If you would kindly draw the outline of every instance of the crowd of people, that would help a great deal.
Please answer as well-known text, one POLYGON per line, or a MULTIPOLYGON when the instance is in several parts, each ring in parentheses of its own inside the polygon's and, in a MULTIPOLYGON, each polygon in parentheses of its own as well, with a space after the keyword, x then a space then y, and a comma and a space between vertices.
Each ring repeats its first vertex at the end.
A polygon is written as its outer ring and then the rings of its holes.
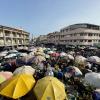
MULTIPOLYGON (((0 69, 4 71, 11 71, 12 73, 17 69, 15 68, 20 67, 24 65, 30 66, 35 69, 35 74, 34 72, 33 76, 35 79, 37 81, 43 78, 43 77, 50 76, 55 77, 61 81, 64 84, 66 93, 67 95, 67 99, 70 100, 100 100, 100 98, 100 97, 96 96, 95 90, 98 88, 95 85, 87 83, 85 80, 86 74, 91 73, 99 73, 100 71, 100 59, 98 55, 96 55, 96 53, 99 49, 98 50, 96 49, 93 53, 93 50, 89 51, 87 51, 83 50, 83 49, 79 51, 75 51, 74 49, 71 51, 69 51, 65 50, 68 52, 59 51, 55 48, 49 48, 37 47, 33 47, 32 49, 31 47, 31 52, 27 54, 28 55, 23 57, 19 56, 18 56, 14 58, 8 58, 7 61, 6 61, 2 63, 1 61, 1 65, 0 69), (95 99, 98 97, 99 99, 95 99)), ((25 97, 24 99, 21 100, 25 100, 25 97)), ((99 94, 100 92, 100 91, 98 92, 99 94)))

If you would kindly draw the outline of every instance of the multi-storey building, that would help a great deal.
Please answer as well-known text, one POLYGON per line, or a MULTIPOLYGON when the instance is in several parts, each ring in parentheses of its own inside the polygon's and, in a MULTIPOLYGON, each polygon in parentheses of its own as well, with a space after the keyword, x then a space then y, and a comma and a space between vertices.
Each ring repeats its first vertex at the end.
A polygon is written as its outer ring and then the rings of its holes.
POLYGON ((83 23, 81 24, 77 24, 71 25, 60 30, 60 32, 49 33, 47 36, 48 38, 48 43, 51 43, 49 42, 56 44, 72 45, 91 45, 93 46, 95 44, 99 44, 100 42, 100 26, 91 24, 83 23))
POLYGON ((60 43, 60 32, 56 32, 58 31, 51 33, 47 34, 47 43, 51 43, 57 45, 60 43))
POLYGON ((31 34, 21 29, 13 28, 5 26, 0 25, 0 46, 15 46, 24 45, 28 45, 29 43, 29 36, 31 34))
POLYGON ((32 34, 32 37, 30 41, 30 45, 36 45, 36 42, 38 37, 34 37, 32 34))
POLYGON ((47 35, 40 35, 36 40, 36 44, 38 45, 42 44, 46 44, 47 42, 47 35))

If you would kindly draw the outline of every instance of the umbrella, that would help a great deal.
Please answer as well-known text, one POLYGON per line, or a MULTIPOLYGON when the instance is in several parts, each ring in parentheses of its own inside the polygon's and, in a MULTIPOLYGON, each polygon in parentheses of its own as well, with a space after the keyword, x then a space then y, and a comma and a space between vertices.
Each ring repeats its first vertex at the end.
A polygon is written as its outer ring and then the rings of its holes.
POLYGON ((61 54, 57 53, 51 53, 53 54, 49 54, 54 57, 57 57, 61 54))
POLYGON ((47 54, 51 54, 55 52, 53 51, 48 51, 47 54))
POLYGON ((82 73, 79 68, 75 67, 73 67, 73 68, 75 72, 75 76, 83 75, 82 74, 82 73))
POLYGON ((2 95, 10 98, 17 99, 25 95, 31 90, 35 83, 35 81, 32 75, 23 74, 19 74, 15 76, 14 76, 10 79, 6 81, 3 83, 2 84, 0 87, 0 95, 2 95))
POLYGON ((66 53, 65 52, 61 52, 60 55, 60 57, 62 57, 66 56, 66 53))
POLYGON ((9 53, 17 53, 18 51, 14 49, 15 50, 11 50, 7 52, 9 53))
POLYGON ((86 58, 82 56, 76 56, 75 59, 75 63, 80 64, 85 64, 86 60, 86 58))
POLYGON ((46 58, 50 58, 50 55, 46 54, 45 57, 46 58))
POLYGON ((28 63, 29 61, 32 57, 33 56, 28 55, 26 56, 25 56, 16 60, 17 67, 18 66, 22 66, 28 63))
POLYGON ((66 98, 65 87, 64 89, 64 84, 59 81, 58 79, 51 76, 46 76, 48 77, 45 77, 39 80, 36 85, 34 89, 34 92, 37 98, 37 100, 64 100, 66 98))
POLYGON ((71 52, 68 52, 68 54, 72 55, 76 52, 73 51, 69 51, 71 52))
POLYGON ((39 62, 46 61, 45 57, 41 56, 36 56, 34 59, 34 61, 37 65, 39 62))
POLYGON ((0 53, 0 57, 4 57, 8 54, 5 53, 0 53))
POLYGON ((74 57, 72 55, 68 54, 67 55, 70 60, 74 60, 74 57))
POLYGON ((48 51, 52 50, 49 48, 44 49, 47 51, 48 51))
POLYGON ((22 59, 23 61, 28 62, 29 58, 30 59, 34 57, 30 55, 29 55, 22 57, 22 59))
POLYGON ((27 53, 19 53, 20 56, 23 57, 27 56, 27 53))
POLYGON ((30 66, 24 66, 17 68, 13 73, 14 75, 23 73, 28 74, 34 75, 33 74, 35 73, 35 69, 34 69, 30 66))
POLYGON ((90 50, 96 50, 98 48, 94 47, 89 47, 90 50))
POLYGON ((41 55, 39 56, 44 56, 46 55, 42 52, 35 52, 35 54, 36 56, 41 55))
POLYGON ((7 58, 11 58, 16 56, 17 55, 13 53, 11 54, 10 54, 4 57, 7 58))
POLYGON ((29 55, 34 56, 34 52, 30 52, 29 55))
POLYGON ((6 56, 8 52, 6 51, 4 51, 0 53, 1 58, 2 57, 6 56))
POLYGON ((37 48, 37 52, 43 52, 43 48, 39 47, 37 48))
POLYGON ((7 54, 9 52, 7 51, 4 51, 0 53, 4 53, 7 54))
POLYGON ((82 73, 79 68, 78 68, 74 66, 69 66, 71 67, 67 67, 65 71, 66 76, 67 75, 74 76, 81 76, 82 74, 82 73))
POLYGON ((0 75, 0 84, 4 82, 5 80, 6 82, 6 78, 2 75, 0 75))
POLYGON ((13 76, 12 72, 5 71, 1 71, 0 74, 1 75, 5 77, 7 79, 11 78, 13 76))
POLYGON ((100 88, 97 88, 95 91, 99 93, 100 93, 100 88))
POLYGON ((92 56, 86 59, 89 61, 95 63, 99 63, 100 65, 100 58, 97 56, 92 56))
POLYGON ((91 85, 96 86, 94 87, 100 88, 100 73, 90 72, 92 73, 87 73, 85 76, 85 81, 91 85))

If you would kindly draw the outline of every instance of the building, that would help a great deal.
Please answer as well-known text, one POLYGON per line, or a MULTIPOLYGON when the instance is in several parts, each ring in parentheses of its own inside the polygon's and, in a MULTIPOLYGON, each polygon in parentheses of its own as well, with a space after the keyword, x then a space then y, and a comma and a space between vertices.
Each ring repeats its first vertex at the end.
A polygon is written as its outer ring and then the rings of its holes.
POLYGON ((65 45, 90 45, 94 46, 92 45, 99 44, 100 42, 100 26, 98 25, 83 23, 79 24, 77 24, 71 25, 67 27, 61 29, 60 32, 49 33, 47 36, 48 38, 48 43, 60 44, 65 45))
POLYGON ((30 44, 35 46, 36 45, 37 37, 32 36, 30 43, 30 44))
POLYGON ((47 42, 47 35, 41 35, 37 38, 36 43, 38 45, 46 44, 47 42))
POLYGON ((27 45, 29 44, 29 35, 31 34, 21 29, 14 28, 0 25, 0 45, 1 47, 6 46, 14 46, 27 45))
POLYGON ((60 44, 60 32, 57 31, 52 33, 47 34, 47 43, 53 44, 57 45, 60 44))

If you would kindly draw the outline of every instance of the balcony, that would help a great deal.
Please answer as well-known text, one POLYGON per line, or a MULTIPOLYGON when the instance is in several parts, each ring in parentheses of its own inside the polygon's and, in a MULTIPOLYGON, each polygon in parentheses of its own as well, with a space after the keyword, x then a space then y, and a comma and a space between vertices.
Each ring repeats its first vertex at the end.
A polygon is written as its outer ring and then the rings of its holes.
POLYGON ((0 32, 0 37, 4 37, 2 32, 1 34, 0 32))
POLYGON ((0 46, 4 46, 4 40, 0 40, 0 46))

